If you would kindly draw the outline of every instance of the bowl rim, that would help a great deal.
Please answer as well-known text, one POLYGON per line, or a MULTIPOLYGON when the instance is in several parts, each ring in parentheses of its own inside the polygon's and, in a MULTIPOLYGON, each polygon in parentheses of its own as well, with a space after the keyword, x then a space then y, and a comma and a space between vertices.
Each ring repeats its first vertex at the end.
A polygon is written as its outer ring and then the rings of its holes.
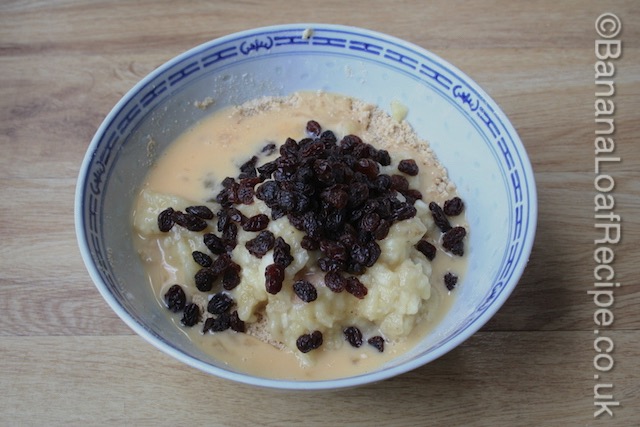
POLYGON ((483 98, 490 101, 493 111, 501 120, 503 125, 522 154, 522 169, 531 187, 528 208, 530 215, 529 238, 523 240, 522 255, 528 259, 534 243, 537 226, 537 190, 532 166, 527 152, 510 120, 489 94, 465 73, 449 62, 425 48, 394 36, 360 27, 332 24, 302 22, 258 27, 236 32, 204 42, 168 60, 149 73, 124 94, 104 119, 90 142, 80 168, 75 191, 74 218, 76 236, 83 261, 94 284, 111 309, 137 334, 159 350, 190 366, 212 375, 236 382, 265 388, 285 390, 322 390, 348 388, 381 381, 410 371, 433 361, 457 347, 473 335, 491 319, 509 297, 517 285, 529 261, 520 262, 514 269, 510 279, 498 295, 475 321, 466 326, 460 333, 434 350, 399 365, 350 377, 324 380, 288 380, 259 377, 218 367, 189 356, 156 337, 128 313, 109 290, 99 273, 88 245, 88 238, 84 228, 83 214, 84 206, 83 192, 92 160, 103 135, 118 114, 142 88, 180 62, 207 48, 258 33, 312 29, 355 32, 370 37, 374 37, 410 49, 428 57, 455 73, 483 98))

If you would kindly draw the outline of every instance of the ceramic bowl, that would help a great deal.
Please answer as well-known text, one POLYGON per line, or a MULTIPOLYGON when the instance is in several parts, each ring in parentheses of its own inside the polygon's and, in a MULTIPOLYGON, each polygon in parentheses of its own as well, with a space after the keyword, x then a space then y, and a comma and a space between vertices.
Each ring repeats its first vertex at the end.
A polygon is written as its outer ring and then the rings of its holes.
POLYGON ((536 186, 528 156, 513 126, 497 104, 463 72, 425 49, 393 37, 360 28, 319 24, 293 24, 254 29, 218 38, 179 55, 145 77, 118 102, 101 125, 90 144, 80 170, 75 201, 75 223, 80 250, 91 277, 103 297, 122 320, 147 341, 178 360, 216 376, 243 383, 281 389, 335 389, 378 381, 409 371, 442 356, 472 335, 494 315, 515 287, 526 266, 534 238, 537 214, 536 186), (319 90, 339 93, 373 103, 388 111, 392 102, 399 102, 409 108, 406 118, 421 138, 428 140, 465 201, 470 229, 468 272, 456 291, 460 293, 445 318, 412 350, 375 371, 363 375, 324 381, 289 381, 264 378, 233 371, 200 351, 171 321, 152 293, 141 264, 133 246, 131 218, 133 200, 148 170, 146 137, 152 134, 159 153, 185 130, 216 109, 267 95, 283 96, 299 90, 319 90), (214 98, 216 103, 204 111, 192 106, 195 99, 214 98))

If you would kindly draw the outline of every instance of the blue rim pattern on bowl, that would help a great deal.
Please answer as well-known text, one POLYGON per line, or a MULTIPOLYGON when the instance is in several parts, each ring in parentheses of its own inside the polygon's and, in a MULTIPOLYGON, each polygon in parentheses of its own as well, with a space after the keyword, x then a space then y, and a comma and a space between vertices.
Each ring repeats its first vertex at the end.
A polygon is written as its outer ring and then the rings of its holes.
MULTIPOLYGON (((406 75, 428 86, 461 112, 482 135, 493 154, 507 172, 502 178, 511 190, 509 197, 509 214, 510 239, 508 252, 493 280, 494 284, 476 311, 457 327, 447 339, 437 344, 428 360, 419 359, 401 367, 390 368, 377 373, 376 381, 410 370, 444 354, 443 346, 450 342, 460 343, 479 329, 500 307, 521 275, 526 263, 519 263, 522 257, 528 257, 533 243, 537 210, 535 183, 530 163, 519 155, 524 150, 515 130, 501 110, 482 89, 461 71, 435 55, 419 47, 395 38, 367 30, 324 24, 300 24, 269 27, 241 32, 205 43, 171 60, 150 74, 127 93, 106 118, 91 143, 80 172, 87 179, 78 181, 75 212, 77 237, 90 275, 109 304, 128 325, 154 345, 193 366, 207 371, 207 365, 183 355, 136 319, 132 320, 123 310, 121 304, 123 300, 104 246, 102 218, 97 215, 103 202, 108 178, 118 160, 118 155, 130 132, 156 105, 179 89, 178 84, 205 76, 213 64, 224 67, 225 61, 254 61, 265 55, 326 52, 372 61, 406 75), (313 37, 305 38, 302 31, 313 27, 313 37)), ((307 382, 291 388, 332 388, 344 386, 342 379, 317 382, 313 386, 307 382)), ((241 382, 247 382, 243 375, 225 371, 217 374, 241 382)), ((259 384, 268 387, 279 387, 278 380, 265 379, 259 384)))

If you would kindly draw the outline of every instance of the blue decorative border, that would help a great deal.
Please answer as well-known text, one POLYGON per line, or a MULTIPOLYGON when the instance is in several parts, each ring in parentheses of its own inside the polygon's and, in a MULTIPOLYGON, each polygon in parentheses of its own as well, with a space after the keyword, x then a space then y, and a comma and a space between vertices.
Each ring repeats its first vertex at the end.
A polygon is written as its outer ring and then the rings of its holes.
POLYGON ((109 262, 104 244, 102 219, 99 215, 106 191, 106 183, 117 161, 118 153, 132 131, 154 108, 192 79, 202 77, 213 70, 243 61, 253 61, 269 55, 331 53, 374 62, 407 75, 427 85, 462 112, 475 127, 481 131, 494 155, 504 165, 503 178, 510 189, 510 239, 508 251, 491 291, 472 315, 452 333, 446 341, 438 342, 438 348, 459 334, 486 312, 494 301, 498 299, 511 279, 527 245, 527 239, 534 238, 523 233, 536 218, 531 218, 527 205, 535 204, 535 184, 527 180, 528 160, 522 158, 518 138, 514 137, 495 111, 490 100, 486 100, 462 74, 439 59, 409 48, 405 45, 370 34, 336 29, 315 28, 313 38, 302 38, 303 27, 284 30, 268 30, 212 42, 190 51, 157 70, 154 77, 128 94, 114 110, 115 114, 110 122, 105 122, 98 133, 99 139, 92 144, 96 149, 87 167, 86 181, 82 182, 83 202, 81 209, 86 241, 101 277, 123 305, 126 300, 122 295, 109 262))

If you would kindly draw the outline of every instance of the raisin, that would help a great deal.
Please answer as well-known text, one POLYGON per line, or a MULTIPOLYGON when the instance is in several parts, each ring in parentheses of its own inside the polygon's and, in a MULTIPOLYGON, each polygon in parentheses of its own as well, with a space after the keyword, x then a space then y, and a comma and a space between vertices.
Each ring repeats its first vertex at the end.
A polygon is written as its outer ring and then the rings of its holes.
POLYGON ((227 311, 231 308, 234 303, 233 299, 228 295, 222 292, 213 295, 209 301, 207 306, 207 310, 209 313, 217 315, 227 311))
POLYGON ((365 264, 366 267, 372 267, 377 261, 381 254, 381 249, 379 245, 374 241, 371 241, 367 246, 369 252, 369 256, 366 263, 365 264))
POLYGON ((354 262, 352 262, 347 265, 346 271, 349 273, 354 274, 362 274, 365 272, 365 268, 363 264, 358 263, 354 262))
POLYGON ((266 253, 274 247, 275 241, 275 237, 272 232, 266 230, 260 232, 255 238, 250 240, 245 243, 246 248, 250 253, 258 258, 262 258, 266 253))
POLYGON ((291 212, 295 209, 296 203, 295 195, 291 192, 287 191, 280 191, 277 196, 277 203, 280 208, 287 213, 291 212))
POLYGON ((253 203, 254 199, 255 192, 252 186, 241 185, 238 189, 237 194, 237 201, 242 204, 249 205, 253 203))
POLYGON ((321 332, 316 330, 310 334, 304 334, 299 337, 296 342, 296 345, 299 351, 303 353, 307 353, 313 350, 318 348, 322 345, 323 341, 323 336, 321 332))
POLYGON ((421 200, 423 198, 422 194, 419 190, 413 189, 408 189, 402 193, 408 203, 412 205, 415 204, 416 199, 417 200, 421 200))
POLYGON ((290 138, 287 138, 284 144, 280 146, 280 150, 281 157, 295 157, 299 148, 297 143, 294 139, 290 138))
POLYGON ((233 262, 229 254, 225 253, 217 257, 210 268, 214 274, 219 275, 223 273, 233 262))
POLYGON ((343 332, 346 339, 352 346, 357 348, 361 346, 363 342, 363 338, 362 333, 359 328, 353 326, 345 328, 343 332))
POLYGON ((327 142, 334 144, 338 141, 333 131, 329 130, 325 130, 325 131, 321 133, 319 139, 321 139, 327 142))
POLYGON ((237 233, 238 229, 236 223, 229 223, 225 229, 222 234, 222 239, 224 243, 226 251, 230 252, 234 249, 237 244, 237 233))
POLYGON ((391 223, 385 220, 381 220, 379 225, 374 232, 374 236, 376 240, 382 240, 386 238, 390 230, 391 223))
POLYGON ((357 238, 355 229, 348 224, 346 224, 341 235, 338 238, 339 242, 346 248, 350 248, 357 242, 357 238))
POLYGON ((455 197, 451 199, 444 202, 443 211, 448 216, 456 216, 461 214, 464 208, 464 203, 459 197, 455 197))
POLYGON ((326 272, 324 279, 325 286, 333 292, 338 293, 342 292, 346 288, 347 279, 343 277, 343 276, 336 272, 326 272))
POLYGON ((354 146, 358 145, 363 143, 360 137, 351 134, 349 135, 344 136, 340 142, 340 147, 342 148, 343 152, 347 152, 353 149, 354 146))
POLYGON ((444 233, 448 231, 452 228, 441 207, 435 202, 429 202, 429 208, 432 214, 435 223, 440 230, 444 233))
POLYGON ((283 211, 278 208, 273 208, 271 214, 271 219, 275 221, 276 220, 286 215, 284 211, 283 211))
MULTIPOLYGON (((247 217, 240 211, 236 208, 231 208, 227 210, 227 214, 230 220, 236 223, 243 224, 247 221, 247 217)), ((224 228, 228 228, 228 226, 224 228)))
POLYGON ((379 167, 378 163, 371 159, 365 158, 360 158, 356 164, 355 170, 364 174, 371 181, 375 180, 379 172, 379 167))
POLYGON ((192 256, 195 262, 201 266, 204 267, 209 267, 212 265, 213 261, 210 256, 202 252, 198 251, 192 251, 192 256))
POLYGON ((159 213, 157 221, 159 230, 162 232, 167 232, 171 230, 175 223, 173 219, 174 209, 170 207, 159 213))
POLYGON ((278 237, 275 241, 274 245, 273 252, 274 263, 278 264, 284 267, 288 267, 294 259, 290 252, 291 248, 289 244, 286 243, 282 237, 278 237))
POLYGON ((361 182, 353 182, 349 188, 349 205, 352 209, 357 208, 364 204, 369 197, 369 189, 367 185, 361 182))
POLYGON ((230 206, 234 203, 232 199, 236 199, 234 193, 237 189, 237 185, 234 180, 231 186, 225 188, 216 195, 215 200, 219 203, 224 207, 230 206))
POLYGON ((405 159, 400 161, 398 165, 398 169, 399 171, 411 176, 416 176, 419 172, 419 168, 414 159, 405 159))
POLYGON ((231 220, 230 220, 228 212, 225 210, 221 210, 218 214, 217 227, 218 232, 222 232, 227 228, 230 223, 231 220))
POLYGON ((425 239, 421 239, 416 245, 416 249, 420 252, 430 261, 431 261, 435 258, 436 254, 436 247, 425 239))
POLYGON ((204 235, 203 240, 205 245, 213 254, 218 255, 225 253, 226 251, 224 243, 219 237, 212 233, 208 233, 204 235))
POLYGON ((212 327, 215 320, 213 317, 208 317, 204 322, 203 328, 202 331, 203 333, 207 333, 212 327))
POLYGON ((317 138, 314 138, 309 136, 298 141, 299 149, 300 149, 300 153, 299 157, 303 157, 302 151, 315 142, 317 142, 317 138))
POLYGON ((374 347, 380 352, 384 352, 384 343, 385 341, 383 337, 379 336, 375 336, 368 339, 367 342, 374 347))
POLYGON ((394 202, 398 203, 398 199, 394 196, 392 197, 388 195, 385 197, 379 198, 377 207, 374 211, 380 216, 381 220, 391 220, 393 213, 393 206, 394 202))
POLYGON ((306 125, 306 130, 309 135, 316 137, 318 137, 322 131, 322 127, 321 126, 318 122, 313 120, 309 120, 306 125))
MULTIPOLYGON (((267 179, 271 177, 274 171, 275 172, 276 171, 278 166, 276 161, 270 161, 272 162, 268 162, 261 166, 257 168, 258 173, 259 173, 261 178, 263 179, 267 179)), ((256 192, 256 196, 257 198, 257 194, 256 192)))
POLYGON ((314 178, 314 174, 312 166, 310 161, 305 163, 295 172, 295 180, 296 188, 301 191, 305 192, 305 188, 311 190, 313 189, 307 185, 314 178))
POLYGON ((400 221, 412 218, 417 214, 417 210, 414 206, 410 204, 405 202, 401 202, 402 204, 394 211, 393 217, 400 221))
POLYGON ((352 151, 353 156, 357 158, 366 158, 371 157, 371 148, 374 148, 369 145, 370 144, 365 143, 359 144, 355 145, 352 151))
POLYGON ((306 236, 306 235, 302 238, 301 243, 301 247, 309 251, 315 250, 319 249, 319 242, 315 239, 309 236, 306 236))
POLYGON ((217 275, 215 273, 211 268, 206 267, 199 270, 195 275, 195 284, 197 289, 202 292, 207 292, 211 290, 213 286, 214 281, 217 279, 217 275))
POLYGON ((291 225, 302 232, 304 229, 304 221, 303 217, 295 214, 288 214, 287 217, 288 218, 291 225))
POLYGON ((193 303, 189 303, 191 304, 186 305, 183 312, 183 316, 180 322, 185 326, 190 327, 194 325, 200 321, 200 310, 197 304, 193 303))
POLYGON ((395 175, 391 175, 391 189, 401 192, 408 190, 409 186, 408 180, 403 176, 401 175, 393 174, 395 175))
POLYGON ((391 188, 392 182, 391 177, 385 174, 381 174, 376 177, 376 178, 374 182, 375 189, 381 192, 384 192, 391 188))
POLYGON ((267 181, 259 186, 255 194, 255 197, 265 202, 268 206, 273 207, 274 203, 276 202, 279 191, 278 184, 274 181, 267 181))
POLYGON ((354 244, 351 249, 350 256, 353 261, 360 264, 365 264, 369 258, 370 254, 367 246, 360 244, 354 244))
POLYGON ((210 330, 213 332, 222 332, 230 328, 231 324, 230 313, 226 312, 217 316, 214 320, 211 326, 210 330))
POLYGON ((259 184, 264 181, 263 180, 262 178, 258 177, 253 177, 249 178, 245 178, 240 180, 240 187, 254 188, 257 184, 259 184))
POLYGON ((343 261, 331 259, 326 257, 318 259, 318 265, 323 272, 338 271, 343 270, 345 264, 343 261))
POLYGON ((269 222, 269 217, 264 214, 258 214, 251 217, 246 220, 242 225, 243 230, 250 232, 259 231, 264 230, 268 226, 269 222))
POLYGON ((461 241, 452 245, 452 246, 450 250, 451 253, 458 256, 463 256, 464 254, 464 243, 461 241))
POLYGON ((239 285, 241 280, 240 277, 241 266, 234 262, 232 260, 230 264, 226 269, 223 274, 222 281, 222 285, 225 290, 231 290, 239 285))
POLYGON ((342 229, 346 220, 345 213, 343 210, 333 211, 328 213, 324 221, 325 233, 326 234, 333 232, 337 232, 342 229))
POLYGON ((317 259, 317 264, 321 271, 328 272, 332 271, 336 272, 341 270, 344 264, 340 262, 333 260, 327 257, 322 257, 317 259))
POLYGON ((345 207, 349 201, 349 197, 348 193, 344 190, 334 185, 335 186, 330 187, 321 193, 321 198, 332 206, 336 209, 341 209, 345 207))
POLYGON ((454 289, 457 283, 458 279, 456 275, 449 272, 444 275, 444 281, 446 288, 450 291, 454 289))
POLYGON ((317 292, 315 287, 309 282, 305 280, 298 280, 293 284, 293 289, 296 295, 303 301, 307 303, 317 300, 317 292))
POLYGON ((332 184, 334 179, 332 172, 331 166, 327 160, 321 159, 316 159, 313 164, 313 170, 318 180, 323 183, 332 184))
POLYGON ((313 142, 305 146, 300 151, 301 157, 306 158, 314 158, 325 150, 325 146, 323 142, 319 140, 320 141, 313 142))
POLYGON ((361 220, 360 225, 361 229, 366 231, 373 232, 376 230, 380 223, 380 216, 376 212, 372 212, 364 215, 361 220))
POLYGON ((348 278, 345 287, 346 291, 354 296, 359 299, 363 299, 367 295, 368 291, 365 285, 361 283, 357 277, 353 276, 348 278))
POLYGON ((245 332, 246 327, 245 326, 245 322, 240 319, 237 311, 235 309, 230 315, 229 319, 230 323, 230 329, 237 332, 245 332))
POLYGON ((211 209, 206 206, 202 205, 198 206, 190 206, 185 209, 186 212, 190 214, 206 220, 210 220, 214 218, 214 214, 211 210, 211 209))
POLYGON ((367 200, 363 208, 363 214, 376 212, 375 211, 380 208, 381 204, 381 200, 378 198, 374 198, 367 200))
POLYGON ((388 151, 384 150, 378 150, 375 160, 383 166, 389 166, 391 163, 391 159, 389 154, 388 151))
POLYGON ((195 232, 204 230, 208 225, 206 221, 199 217, 188 213, 184 213, 180 211, 175 211, 172 216, 174 222, 179 225, 189 230, 195 232))
POLYGON ((165 294, 164 298, 167 308, 175 313, 185 308, 186 302, 186 296, 184 291, 180 285, 174 283, 168 290, 165 294))
POLYGON ((462 256, 464 251, 463 246, 463 240, 466 235, 466 231, 464 227, 457 226, 457 227, 452 228, 443 235, 442 240, 442 246, 447 250, 456 255, 462 256))
POLYGON ((321 225, 317 219, 312 212, 307 212, 302 216, 303 224, 303 228, 306 233, 310 236, 314 238, 318 238, 321 233, 321 225))
POLYGON ((224 178, 221 184, 222 184, 223 188, 227 189, 228 188, 229 188, 236 182, 234 178, 230 177, 225 177, 227 178, 224 178))
POLYGON ((274 153, 276 149, 276 144, 271 142, 269 143, 268 143, 262 148, 261 153, 266 154, 264 155, 268 156, 274 153))
POLYGON ((285 274, 284 267, 280 265, 276 264, 271 264, 266 267, 265 272, 265 287, 267 292, 274 295, 278 293, 282 288, 283 283, 285 274))
POLYGON ((258 159, 257 156, 254 156, 239 167, 241 172, 238 178, 241 179, 255 177, 257 176, 256 169, 255 167, 258 159))
POLYGON ((332 260, 345 262, 348 256, 346 248, 339 242, 335 242, 330 240, 322 240, 320 243, 320 250, 324 253, 326 257, 332 260))

